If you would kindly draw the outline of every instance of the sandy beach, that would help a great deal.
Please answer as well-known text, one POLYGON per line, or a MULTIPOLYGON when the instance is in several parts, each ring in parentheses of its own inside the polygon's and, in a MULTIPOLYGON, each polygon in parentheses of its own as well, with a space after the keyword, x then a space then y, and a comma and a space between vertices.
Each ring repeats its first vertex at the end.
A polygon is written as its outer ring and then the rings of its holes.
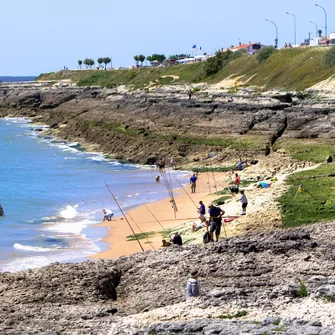
MULTIPOLYGON (((188 183, 185 188, 186 192, 180 189, 174 191, 175 199, 178 210, 175 214, 167 194, 167 198, 138 207, 128 212, 127 217, 136 234, 141 233, 155 232, 150 237, 139 240, 144 250, 155 250, 161 247, 163 238, 161 232, 171 229, 181 232, 184 241, 188 244, 201 244, 204 228, 196 232, 191 232, 193 222, 200 222, 196 207, 201 199, 208 210, 208 204, 220 196, 213 194, 225 188, 232 179, 231 173, 214 173, 200 173, 198 177, 196 193, 192 194, 188 183)), ((248 167, 239 173, 241 180, 255 180, 255 182, 240 188, 245 190, 248 198, 247 216, 240 216, 235 220, 224 225, 220 237, 231 237, 253 231, 259 231, 281 228, 282 223, 280 210, 277 205, 276 201, 285 191, 285 179, 286 175, 300 169, 310 168, 312 164, 298 163, 293 163, 291 159, 284 155, 279 154, 264 158, 259 164, 248 167), (266 189, 255 189, 256 180, 258 176, 265 180, 271 180, 275 175, 277 181, 272 183, 271 187, 266 189)), ((93 258, 114 258, 143 251, 137 241, 128 241, 126 237, 133 234, 124 217, 119 217, 110 221, 106 221, 97 225, 106 229, 106 237, 102 240, 108 245, 108 249, 91 257, 93 258)), ((235 200, 239 198, 239 195, 228 199, 225 204, 221 206, 226 212, 225 217, 239 216, 241 209, 241 204, 235 200)), ((163 191, 164 185, 161 185, 163 191)))
MULTIPOLYGON (((155 232, 157 233, 147 239, 141 239, 140 241, 144 250, 153 250, 161 247, 163 238, 160 232, 173 228, 182 226, 191 232, 192 222, 196 221, 200 222, 196 207, 200 200, 204 202, 207 212, 207 205, 217 197, 212 193, 222 190, 223 186, 227 186, 228 173, 209 173, 199 173, 197 182, 196 193, 191 193, 190 185, 186 185, 185 190, 179 189, 174 191, 175 199, 178 211, 175 213, 170 201, 169 197, 159 201, 146 204, 129 211, 126 215, 129 222, 136 234, 140 233, 155 232)), ((131 229, 126 221, 123 217, 118 217, 110 221, 105 221, 97 225, 97 226, 106 228, 106 236, 102 241, 108 244, 108 249, 93 256, 93 258, 116 258, 124 255, 128 255, 142 251, 137 241, 128 241, 127 236, 132 235, 131 229)))

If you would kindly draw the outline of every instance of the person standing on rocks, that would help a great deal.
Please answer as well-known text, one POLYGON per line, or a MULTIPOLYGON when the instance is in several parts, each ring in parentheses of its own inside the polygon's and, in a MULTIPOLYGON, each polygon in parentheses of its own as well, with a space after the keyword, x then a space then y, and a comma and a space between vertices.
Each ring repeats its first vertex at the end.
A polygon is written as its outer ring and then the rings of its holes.
POLYGON ((191 193, 195 193, 196 187, 196 185, 197 177, 195 173, 192 173, 194 174, 190 177, 191 193))
POLYGON ((214 233, 215 231, 216 241, 217 243, 221 232, 222 220, 222 216, 226 212, 219 207, 215 207, 211 202, 208 206, 209 210, 210 220, 210 233, 212 243, 214 240, 214 233))
POLYGON ((186 300, 190 299, 191 298, 198 297, 200 294, 200 288, 198 280, 199 276, 199 274, 198 270, 192 270, 190 274, 191 278, 188 279, 186 287, 186 300))
POLYGON ((235 201, 240 201, 242 205, 242 210, 241 215, 246 215, 246 210, 248 203, 247 197, 246 196, 244 192, 244 190, 240 190, 241 198, 235 201))

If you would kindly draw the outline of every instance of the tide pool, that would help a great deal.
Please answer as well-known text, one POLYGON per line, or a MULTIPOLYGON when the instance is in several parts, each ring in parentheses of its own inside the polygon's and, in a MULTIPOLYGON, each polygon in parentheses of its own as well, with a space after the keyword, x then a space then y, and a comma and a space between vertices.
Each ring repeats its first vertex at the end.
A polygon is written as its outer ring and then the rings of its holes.
MULTIPOLYGON (((121 215, 106 186, 106 182, 119 201, 125 211, 141 204, 141 201, 148 202, 159 200, 168 196, 164 183, 155 183, 154 177, 158 174, 154 167, 126 164, 107 159, 103 154, 82 151, 79 144, 61 141, 49 136, 43 136, 36 126, 23 118, 0 119, 0 174, 1 178, 0 203, 3 207, 6 216, 0 218, 0 271, 15 271, 42 266, 55 262, 66 262, 81 261, 107 247, 101 241, 106 232, 104 228, 93 227, 96 223, 101 222, 103 216, 102 209, 109 208, 117 215, 121 215)), ((167 173, 174 189, 179 187, 174 177, 181 183, 185 183, 184 172, 172 171, 167 173)))

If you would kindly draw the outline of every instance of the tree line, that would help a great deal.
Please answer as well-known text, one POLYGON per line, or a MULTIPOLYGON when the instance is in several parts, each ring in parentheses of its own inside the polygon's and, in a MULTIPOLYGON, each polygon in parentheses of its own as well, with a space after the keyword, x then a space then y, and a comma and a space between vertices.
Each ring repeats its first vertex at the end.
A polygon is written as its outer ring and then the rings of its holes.
MULTIPOLYGON (((83 60, 78 60, 78 65, 81 70, 83 64, 86 68, 86 69, 90 68, 90 69, 94 66, 95 62, 94 59, 90 58, 86 58, 83 60)), ((106 70, 109 63, 111 63, 111 58, 109 57, 101 57, 97 59, 98 67, 98 68, 102 68, 103 66, 102 64, 104 64, 104 69, 106 70)))

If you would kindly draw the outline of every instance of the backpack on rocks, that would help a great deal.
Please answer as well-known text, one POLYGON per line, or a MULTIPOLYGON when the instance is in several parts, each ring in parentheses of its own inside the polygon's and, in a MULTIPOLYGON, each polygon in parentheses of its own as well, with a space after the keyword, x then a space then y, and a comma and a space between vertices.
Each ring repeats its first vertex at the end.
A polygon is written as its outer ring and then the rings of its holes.
POLYGON ((203 243, 206 244, 210 242, 211 241, 211 237, 209 232, 207 230, 203 236, 203 243))

